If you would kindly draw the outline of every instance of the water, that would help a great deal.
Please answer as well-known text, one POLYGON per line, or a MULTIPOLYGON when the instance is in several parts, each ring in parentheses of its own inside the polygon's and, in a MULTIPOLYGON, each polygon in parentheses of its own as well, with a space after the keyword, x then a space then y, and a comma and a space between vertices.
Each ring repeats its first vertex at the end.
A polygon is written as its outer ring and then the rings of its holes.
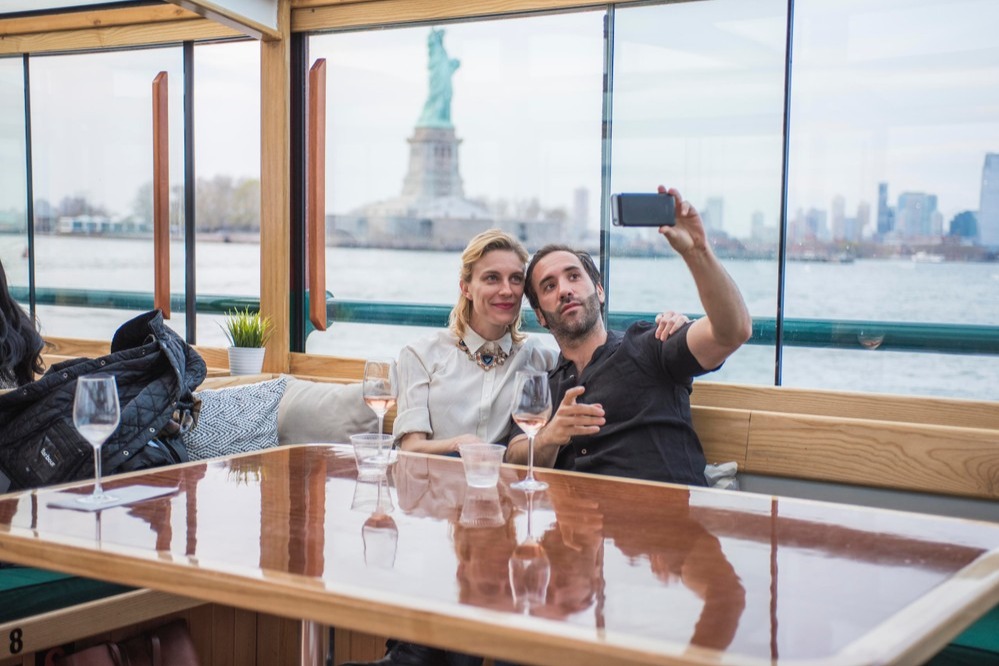
MULTIPOLYGON (((786 278, 785 315, 790 318, 906 321, 996 325, 999 321, 999 263, 916 263, 906 260, 859 260, 851 264, 789 263, 786 278)), ((789 347, 784 349, 782 383, 788 386, 999 400, 999 357, 789 347)), ((327 288, 339 299, 452 305, 457 295, 459 253, 327 248, 327 288)), ((152 241, 148 240, 79 238, 39 236, 35 247, 38 287, 151 292, 153 283, 152 241)), ((612 310, 647 311, 670 309, 692 313, 702 311, 691 277, 680 259, 614 258, 608 302, 612 310)), ((197 246, 197 283, 199 292, 214 295, 259 296, 259 246, 252 244, 203 242, 197 246)), ((426 328, 334 323, 326 333, 312 333, 306 345, 310 353, 356 357, 395 356, 402 345, 429 332, 426 328)), ((37 309, 44 333, 51 336, 108 339, 133 312, 48 306, 37 309)), ((739 286, 754 316, 773 317, 776 310, 776 262, 725 260, 724 265, 739 286)), ((748 345, 737 352, 712 379, 763 384, 774 383, 775 350, 769 346, 748 345)), ((27 273, 23 236, 0 236, 0 256, 12 285, 26 285, 27 273)), ((198 345, 226 346, 216 315, 198 315, 198 345)), ((183 246, 174 242, 171 251, 171 288, 175 293, 183 291, 183 246)), ((175 313, 169 324, 183 333, 185 325, 183 314, 175 313)))

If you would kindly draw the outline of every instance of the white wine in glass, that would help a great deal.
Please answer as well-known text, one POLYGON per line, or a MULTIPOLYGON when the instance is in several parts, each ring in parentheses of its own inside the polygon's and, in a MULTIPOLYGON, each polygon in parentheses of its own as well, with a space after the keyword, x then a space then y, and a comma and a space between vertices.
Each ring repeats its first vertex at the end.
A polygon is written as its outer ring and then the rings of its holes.
MULTIPOLYGON (((376 415, 378 419, 378 433, 382 434, 384 430, 384 418, 386 414, 396 403, 398 388, 395 360, 386 360, 368 360, 365 364, 363 383, 363 399, 368 406, 376 415)), ((381 451, 380 454, 390 458, 390 451, 381 451)))
POLYGON ((89 442, 94 450, 95 484, 91 495, 80 497, 79 502, 90 504, 102 504, 115 501, 116 498, 103 492, 101 481, 101 447, 119 425, 120 409, 115 377, 107 374, 85 375, 78 378, 75 394, 73 414, 74 424, 81 436, 89 442))
POLYGON ((547 483, 536 480, 533 473, 534 457, 534 438, 550 418, 552 406, 547 374, 543 372, 519 371, 516 375, 512 412, 512 418, 528 437, 529 446, 528 457, 528 470, 526 478, 510 485, 511 487, 525 492, 541 491, 548 487, 547 483))

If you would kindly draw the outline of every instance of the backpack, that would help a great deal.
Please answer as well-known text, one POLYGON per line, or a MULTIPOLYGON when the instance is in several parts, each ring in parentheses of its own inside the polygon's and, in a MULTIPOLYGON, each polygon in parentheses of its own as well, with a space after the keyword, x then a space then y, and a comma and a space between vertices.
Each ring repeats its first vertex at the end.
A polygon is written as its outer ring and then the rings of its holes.
POLYGON ((116 379, 121 412, 120 424, 101 449, 103 474, 111 474, 188 461, 181 433, 192 422, 196 400, 192 392, 206 377, 205 361, 177 334, 164 324, 161 311, 153 310, 122 324, 113 337, 110 354, 95 359, 79 358, 65 361, 52 366, 36 381, 0 395, 0 493, 90 478, 94 475, 93 448, 77 431, 73 423, 73 405, 77 377, 93 373, 111 373, 116 379))

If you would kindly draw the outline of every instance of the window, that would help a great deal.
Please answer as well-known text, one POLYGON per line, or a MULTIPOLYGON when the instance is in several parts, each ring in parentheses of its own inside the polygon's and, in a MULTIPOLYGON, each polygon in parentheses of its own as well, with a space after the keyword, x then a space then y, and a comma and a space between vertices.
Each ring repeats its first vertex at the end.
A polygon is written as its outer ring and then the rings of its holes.
MULTIPOLYGON (((251 41, 194 46, 195 100, 196 220, 198 248, 196 252, 196 291, 202 303, 232 296, 260 299, 260 126, 259 43, 251 41)), ((197 344, 211 346, 228 346, 220 325, 222 315, 198 312, 197 344)))
MULTIPOLYGON (((611 168, 612 192, 651 192, 659 185, 675 188, 699 210, 714 250, 740 288, 754 317, 775 317, 777 294, 777 258, 782 158, 786 3, 775 0, 721 0, 617 9, 614 24, 613 138, 611 168)), ((688 268, 656 229, 620 229, 612 226, 608 311, 651 312, 670 309, 694 315, 704 311, 688 268)), ((732 357, 711 379, 771 384, 774 376, 774 347, 748 344, 732 357)))
POLYGON ((999 49, 988 27, 999 21, 999 8, 986 3, 932 1, 845 3, 812 0, 796 3, 791 109, 786 316, 790 319, 826 319, 853 322, 847 334, 855 336, 855 350, 787 347, 782 374, 786 385, 999 399, 999 357, 886 351, 894 333, 878 322, 999 326, 998 265, 981 261, 998 248, 989 246, 987 233, 999 233, 999 211, 982 204, 989 155, 999 152, 999 49))
MULTIPOLYGON (((603 67, 602 12, 581 13, 451 24, 442 28, 429 26, 311 36, 309 46, 310 57, 327 59, 327 242, 327 286, 336 299, 431 304, 447 309, 456 301, 461 248, 478 232, 498 226, 523 239, 529 250, 570 235, 595 237, 598 221, 589 200, 598 196, 600 185, 601 76, 603 67), (429 92, 428 59, 437 58, 452 76, 437 79, 450 92, 429 92), (582 205, 576 203, 580 189, 588 193, 582 205)), ((401 346, 421 334, 419 329, 335 322, 326 334, 314 333, 308 338, 308 352, 351 356, 396 355, 401 346)))
POLYGON ((8 283, 13 295, 27 306, 28 268, 28 251, 26 197, 26 158, 23 62, 22 58, 1 58, 0 63, 0 163, 4 164, 4 174, 0 181, 0 261, 6 274, 8 283))
MULTIPOLYGON (((161 71, 169 72, 170 170, 172 185, 182 184, 182 71, 181 48, 31 57, 31 109, 35 228, 36 283, 40 294, 61 292, 60 301, 70 293, 81 299, 103 299, 102 293, 126 291, 148 295, 153 291, 152 198, 152 80, 161 71)), ((123 322, 146 308, 138 305, 112 309, 39 304, 38 315, 46 336, 79 337, 108 340, 123 322)), ((175 251, 170 258, 172 291, 183 291, 183 255, 175 251)), ((175 314, 169 325, 184 332, 183 311, 175 314)), ((171 212, 174 236, 180 233, 176 205, 171 212)))

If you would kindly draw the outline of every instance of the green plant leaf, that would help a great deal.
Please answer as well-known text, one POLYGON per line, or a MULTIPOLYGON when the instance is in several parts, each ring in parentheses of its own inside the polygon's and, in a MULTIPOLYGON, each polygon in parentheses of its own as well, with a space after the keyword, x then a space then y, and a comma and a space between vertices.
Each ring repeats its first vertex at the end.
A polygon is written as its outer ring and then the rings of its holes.
POLYGON ((232 347, 264 347, 272 334, 272 325, 269 318, 261 316, 259 312, 253 312, 247 307, 242 310, 237 309, 229 311, 226 315, 224 321, 221 326, 232 347))

